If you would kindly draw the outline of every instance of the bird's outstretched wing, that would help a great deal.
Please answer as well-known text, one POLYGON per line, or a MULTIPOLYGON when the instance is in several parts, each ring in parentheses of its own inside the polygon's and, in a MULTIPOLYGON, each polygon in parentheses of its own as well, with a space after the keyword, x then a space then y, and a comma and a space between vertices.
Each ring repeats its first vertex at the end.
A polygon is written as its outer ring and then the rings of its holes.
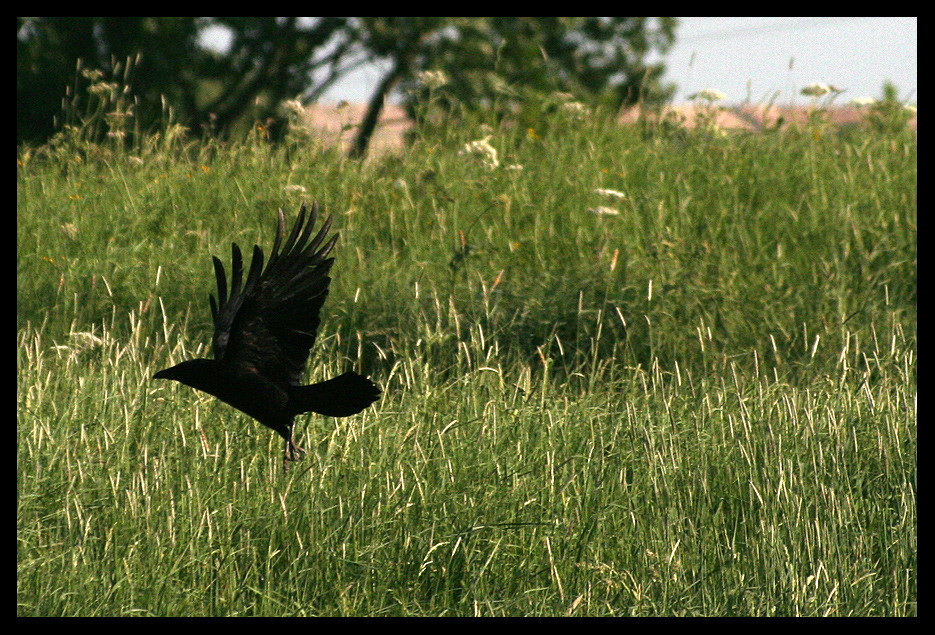
POLYGON ((264 270, 264 255, 260 247, 255 245, 249 272, 244 283, 242 255, 237 244, 232 243, 231 281, 229 293, 223 264, 217 257, 213 258, 218 290, 218 300, 211 296, 210 301, 215 330, 213 341, 214 356, 217 362, 238 373, 256 373, 282 387, 299 384, 320 322, 319 312, 327 296, 333 258, 327 258, 337 239, 336 234, 322 246, 331 224, 330 216, 313 239, 309 242, 318 211, 317 203, 313 203, 310 214, 303 204, 293 230, 283 246, 285 223, 283 212, 279 210, 278 226, 274 245, 264 270))

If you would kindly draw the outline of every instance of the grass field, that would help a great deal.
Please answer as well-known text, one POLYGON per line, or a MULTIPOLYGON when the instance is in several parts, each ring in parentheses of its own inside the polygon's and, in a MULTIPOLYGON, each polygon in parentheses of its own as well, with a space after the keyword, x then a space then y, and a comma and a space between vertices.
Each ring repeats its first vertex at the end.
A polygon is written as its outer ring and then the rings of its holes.
POLYGON ((91 144, 77 128, 45 147, 17 153, 17 613, 27 615, 910 615, 917 614, 917 138, 914 131, 830 130, 820 124, 755 135, 620 125, 561 109, 526 126, 450 124, 418 138, 407 155, 357 163, 298 135, 276 148, 257 138, 234 144, 191 140, 172 127, 128 145, 91 144), (182 386, 150 380, 155 371, 189 357, 209 355, 211 254, 229 262, 230 243, 271 245, 277 206, 293 218, 301 201, 315 198, 334 214, 339 232, 331 292, 309 374, 315 381, 355 367, 382 385, 384 397, 364 413, 342 420, 302 416, 297 426, 310 454, 284 477, 280 438, 232 408, 182 386))

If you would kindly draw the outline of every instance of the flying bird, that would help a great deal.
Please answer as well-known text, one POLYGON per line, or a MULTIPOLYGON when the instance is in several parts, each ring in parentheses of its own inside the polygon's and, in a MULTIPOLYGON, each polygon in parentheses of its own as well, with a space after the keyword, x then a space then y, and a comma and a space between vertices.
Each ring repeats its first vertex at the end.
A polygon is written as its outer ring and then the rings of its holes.
POLYGON ((344 417, 359 413, 377 399, 381 392, 372 381, 352 371, 319 383, 302 385, 303 375, 320 321, 320 311, 328 293, 333 257, 328 257, 338 237, 337 233, 323 244, 331 225, 331 217, 327 219, 313 239, 309 241, 318 211, 318 203, 313 203, 310 214, 303 203, 296 222, 284 246, 285 218, 280 208, 275 242, 265 267, 263 250, 255 245, 248 275, 244 282, 242 254, 237 244, 232 242, 230 291, 223 264, 216 256, 213 260, 219 298, 209 297, 214 326, 213 345, 214 359, 193 359, 157 372, 154 379, 171 379, 210 394, 250 416, 280 434, 285 440, 283 460, 284 470, 305 452, 294 440, 294 419, 299 414, 312 412, 327 416, 344 417))

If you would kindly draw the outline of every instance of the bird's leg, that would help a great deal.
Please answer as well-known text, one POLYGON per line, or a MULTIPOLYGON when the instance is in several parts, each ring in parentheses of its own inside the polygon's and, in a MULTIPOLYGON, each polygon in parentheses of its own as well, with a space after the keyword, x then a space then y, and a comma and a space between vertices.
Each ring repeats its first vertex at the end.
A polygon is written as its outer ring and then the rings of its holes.
POLYGON ((306 452, 294 442, 293 431, 291 428, 290 433, 285 442, 284 456, 283 460, 284 472, 288 474, 289 463, 300 459, 306 452))

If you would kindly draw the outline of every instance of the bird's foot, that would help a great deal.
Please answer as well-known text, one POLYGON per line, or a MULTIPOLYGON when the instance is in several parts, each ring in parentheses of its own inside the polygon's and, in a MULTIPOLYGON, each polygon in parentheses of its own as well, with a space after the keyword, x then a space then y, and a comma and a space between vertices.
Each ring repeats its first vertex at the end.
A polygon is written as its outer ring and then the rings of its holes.
POLYGON ((291 437, 286 441, 283 460, 284 472, 288 474, 290 462, 299 460, 306 454, 305 450, 296 444, 291 437))

